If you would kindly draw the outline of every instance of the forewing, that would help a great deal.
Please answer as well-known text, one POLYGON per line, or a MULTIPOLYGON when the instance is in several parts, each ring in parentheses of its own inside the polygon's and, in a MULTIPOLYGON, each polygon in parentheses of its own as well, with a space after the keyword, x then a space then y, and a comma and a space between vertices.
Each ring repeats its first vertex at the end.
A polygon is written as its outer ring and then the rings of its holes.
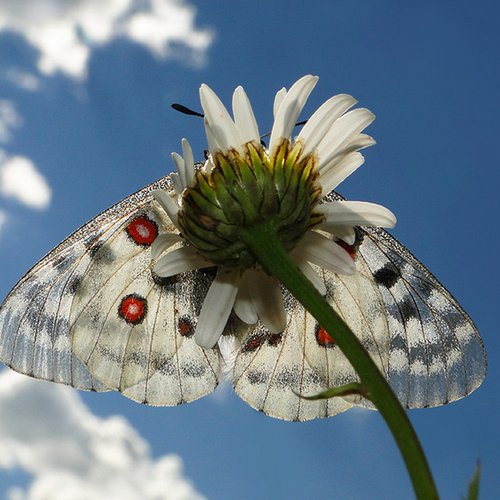
POLYGON ((386 376, 403 405, 410 408, 442 405, 466 396, 480 385, 486 374, 486 353, 480 336, 472 321, 449 292, 437 280, 406 248, 382 229, 364 228, 364 237, 358 251, 360 259, 365 261, 379 289, 385 307, 389 331, 389 362, 386 376))
MULTIPOLYGON (((179 380, 181 372, 218 373, 218 354, 208 355, 217 358, 214 362, 196 360, 205 359, 201 350, 194 356, 189 347, 195 341, 174 343, 169 327, 181 328, 187 340, 193 327, 190 323, 195 305, 200 303, 196 274, 180 276, 178 280, 153 286, 149 262, 149 249, 141 246, 135 257, 130 253, 129 242, 122 248, 125 229, 134 218, 152 210, 152 190, 170 188, 169 179, 163 178, 113 206, 79 229, 46 256, 23 277, 9 294, 0 309, 0 360, 15 370, 33 377, 70 385, 82 389, 102 391, 121 388, 131 398, 156 404, 173 404, 198 397, 199 389, 190 388, 190 384, 199 384, 200 377, 185 377, 181 384, 179 380), (145 293, 151 302, 149 320, 137 328, 148 332, 151 354, 157 344, 162 344, 163 351, 171 349, 173 353, 170 360, 154 360, 142 379, 136 367, 125 374, 119 387, 106 377, 96 377, 95 361, 90 372, 83 356, 75 354, 70 330, 77 332, 79 338, 95 336, 95 332, 87 331, 82 325, 91 323, 85 313, 80 314, 78 326, 72 327, 76 312, 70 317, 75 295, 81 307, 83 295, 99 294, 98 288, 106 282, 109 290, 122 291, 119 281, 124 279, 130 282, 130 277, 120 274, 113 276, 114 268, 105 258, 113 253, 119 260, 118 266, 130 264, 141 266, 131 271, 140 292, 145 293), (169 403, 161 403, 162 398, 156 391, 154 397, 147 398, 153 389, 157 391, 157 380, 162 377, 165 384, 166 376, 175 390, 166 385, 163 391, 183 392, 182 396, 163 395, 163 399, 171 398, 169 403), (187 306, 176 300, 176 293, 185 293, 191 298, 187 306), (119 257, 122 250, 131 258, 119 257)), ((126 324, 115 332, 117 339, 130 338, 128 354, 137 346, 137 358, 143 353, 144 344, 130 332, 126 324)), ((87 310, 89 315, 103 315, 96 301, 87 310)), ((117 297, 106 296, 102 303, 102 309, 116 303, 117 297)), ((209 392, 217 384, 213 379, 211 388, 203 390, 209 392)), ((118 307, 108 313, 117 315, 118 307)), ((201 279, 208 280, 207 276, 201 275, 201 279)))
MULTIPOLYGON (((76 287, 91 261, 95 249, 119 228, 124 219, 131 213, 150 200, 150 191, 155 187, 149 186, 107 210, 83 226, 60 244, 31 269, 16 285, 5 300, 0 309, 0 361, 17 371, 33 377, 71 385, 82 389, 97 390, 107 390, 102 384, 94 379, 80 361, 73 355, 69 335, 69 314, 76 287)), ((162 180, 155 184, 161 185, 166 182, 162 180)))

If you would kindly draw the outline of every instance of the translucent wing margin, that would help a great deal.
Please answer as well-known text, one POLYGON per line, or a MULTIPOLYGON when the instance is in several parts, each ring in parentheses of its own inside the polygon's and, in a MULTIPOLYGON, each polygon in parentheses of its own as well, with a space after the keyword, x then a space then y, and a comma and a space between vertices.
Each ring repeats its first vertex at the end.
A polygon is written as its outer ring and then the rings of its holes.
MULTIPOLYGON (((359 229, 361 237, 357 251, 359 261, 363 261, 379 291, 386 314, 389 337, 388 365, 385 374, 391 386, 404 406, 410 408, 432 407, 445 404, 464 397, 476 389, 485 378, 487 369, 487 356, 481 337, 474 323, 452 295, 414 255, 386 231, 380 228, 364 227, 359 229)), ((326 197, 325 201, 344 200, 340 194, 333 192, 326 197)))

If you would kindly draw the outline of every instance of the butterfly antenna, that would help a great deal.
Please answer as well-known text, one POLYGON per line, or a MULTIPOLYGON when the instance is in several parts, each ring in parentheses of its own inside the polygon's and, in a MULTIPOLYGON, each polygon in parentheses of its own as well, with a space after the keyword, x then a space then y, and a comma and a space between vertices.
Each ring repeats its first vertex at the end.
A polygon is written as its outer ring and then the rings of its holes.
MULTIPOLYGON (((171 104, 171 106, 173 109, 184 114, 193 116, 204 117, 204 114, 193 110, 181 104, 175 103, 171 104)), ((265 147, 265 144, 263 140, 271 135, 271 131, 267 133, 260 136, 261 142, 265 147)), ((295 124, 295 127, 305 125, 308 120, 303 120, 295 124)))
MULTIPOLYGON (((295 127, 304 125, 306 124, 308 120, 307 119, 296 123, 295 126, 295 127)), ((261 135, 260 138, 261 140, 265 138, 270 136, 271 134, 271 132, 268 132, 268 133, 261 135)))
MULTIPOLYGON (((262 140, 271 135, 271 131, 267 133, 260 136, 261 144, 264 146, 266 146, 265 142, 262 140)), ((304 125, 306 124, 308 120, 307 119, 296 123, 295 126, 295 127, 304 125)))
POLYGON ((173 109, 184 114, 189 115, 201 117, 203 118, 204 114, 201 113, 193 110, 183 105, 176 103, 174 103, 170 105, 173 109))

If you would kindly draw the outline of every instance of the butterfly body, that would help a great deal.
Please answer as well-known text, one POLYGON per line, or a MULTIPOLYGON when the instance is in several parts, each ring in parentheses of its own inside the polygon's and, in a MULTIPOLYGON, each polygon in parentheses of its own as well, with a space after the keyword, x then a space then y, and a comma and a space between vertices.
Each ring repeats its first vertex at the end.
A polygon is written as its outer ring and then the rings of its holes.
MULTIPOLYGON (((37 264, 18 283, 0 308, 0 360, 18 372, 84 389, 98 391, 117 390, 135 401, 157 406, 170 406, 191 401, 210 393, 220 381, 223 367, 228 365, 235 392, 252 406, 268 415, 289 420, 303 420, 334 415, 356 404, 371 407, 369 402, 357 396, 308 402, 296 394, 312 394, 357 380, 355 372, 329 334, 283 289, 288 324, 282 333, 269 333, 262 324, 246 325, 232 314, 222 340, 230 339, 229 355, 217 345, 212 349, 199 348, 193 335, 200 309, 213 277, 210 269, 188 272, 164 280, 152 272, 151 244, 164 231, 175 232, 175 228, 153 198, 152 191, 173 188, 167 176, 108 209, 70 236, 37 264)), ((347 245, 356 263, 356 272, 351 277, 316 268, 326 287, 326 298, 356 333, 406 407, 436 406, 458 399, 475 389, 485 377, 486 359, 483 345, 473 323, 451 295, 411 253, 382 229, 358 228, 355 245, 347 245)), ((335 192, 326 197, 327 201, 341 199, 335 192)))

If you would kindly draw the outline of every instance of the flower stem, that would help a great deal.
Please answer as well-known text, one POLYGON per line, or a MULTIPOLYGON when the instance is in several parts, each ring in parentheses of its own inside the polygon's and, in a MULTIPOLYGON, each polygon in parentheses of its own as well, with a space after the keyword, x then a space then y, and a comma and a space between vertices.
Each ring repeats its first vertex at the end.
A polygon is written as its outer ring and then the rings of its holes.
POLYGON ((244 240, 248 248, 268 272, 272 273, 332 336, 339 347, 357 372, 369 398, 381 413, 394 437, 404 460, 417 498, 428 500, 438 498, 437 490, 422 447, 406 413, 384 377, 356 336, 295 264, 282 244, 272 224, 272 223, 241 229, 240 237, 244 240))

